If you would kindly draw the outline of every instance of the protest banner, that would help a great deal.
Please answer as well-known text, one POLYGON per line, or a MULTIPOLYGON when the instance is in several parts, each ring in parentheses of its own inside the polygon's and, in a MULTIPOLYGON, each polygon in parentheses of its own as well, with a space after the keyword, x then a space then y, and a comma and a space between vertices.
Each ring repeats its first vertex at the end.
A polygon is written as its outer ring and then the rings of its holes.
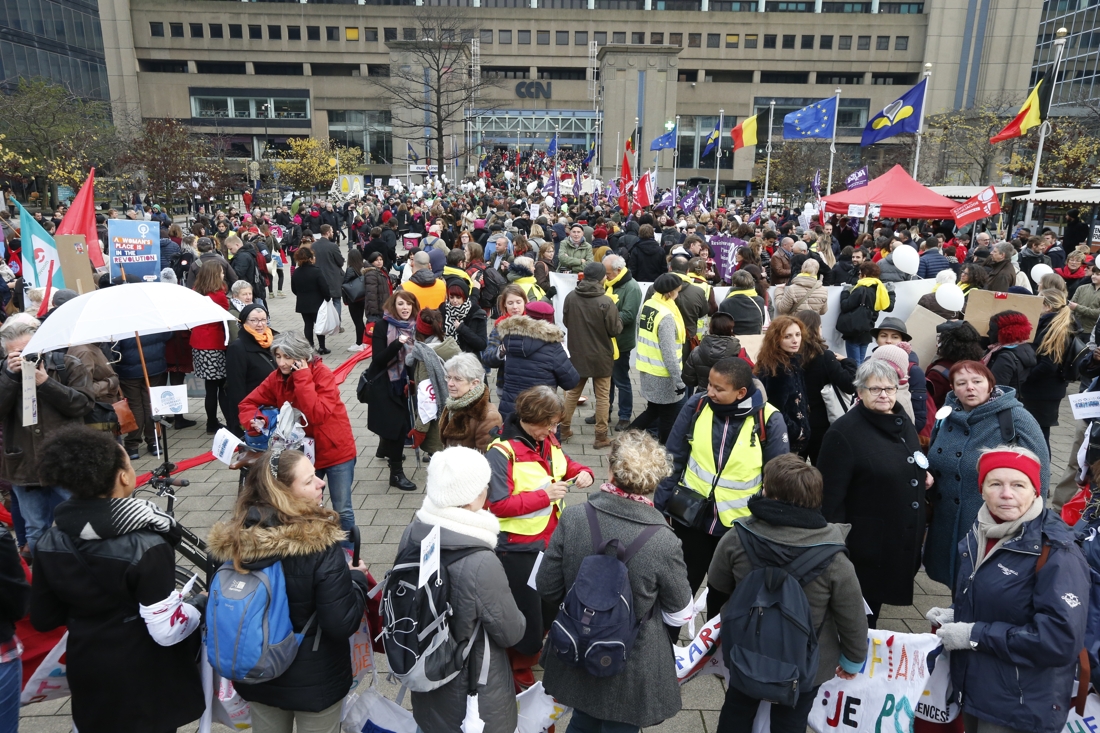
POLYGON ((994 186, 991 185, 952 210, 956 221, 956 227, 961 227, 972 222, 993 216, 1000 213, 1001 209, 994 186))
POLYGON ((735 271, 736 265, 736 252, 740 247, 748 245, 745 241, 736 237, 715 235, 708 238, 708 243, 715 266, 716 275, 724 282, 728 282, 735 271))
POLYGON ((845 181, 846 189, 851 190, 869 185, 869 174, 868 167, 864 166, 850 174, 845 181))
POLYGON ((159 280, 160 269, 160 250, 159 225, 153 222, 111 219, 107 221, 108 227, 110 277, 113 279, 121 275, 123 268, 128 276, 138 276, 142 281, 154 282, 159 280))
MULTIPOLYGON (((56 235, 55 241, 62 272, 66 274, 66 286, 82 294, 96 289, 96 279, 92 271, 91 263, 83 234, 75 235, 56 235)), ((98 239, 93 246, 99 247, 98 239)))

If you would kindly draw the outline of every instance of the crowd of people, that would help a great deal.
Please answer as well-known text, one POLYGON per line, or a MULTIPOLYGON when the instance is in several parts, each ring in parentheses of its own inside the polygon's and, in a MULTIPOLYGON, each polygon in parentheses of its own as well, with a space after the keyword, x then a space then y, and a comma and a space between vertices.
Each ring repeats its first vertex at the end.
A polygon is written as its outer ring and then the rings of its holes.
MULTIPOLYGON (((356 464, 385 460, 389 487, 421 491, 403 467, 409 447, 429 456, 421 506, 401 539, 398 556, 413 552, 437 526, 451 594, 449 629, 470 655, 451 679, 412 694, 413 716, 423 733, 458 731, 475 691, 486 732, 513 733, 517 694, 537 682, 572 714, 568 733, 628 733, 673 717, 682 706, 672 648, 704 587, 708 618, 722 616, 723 653, 735 660, 717 730, 749 733, 762 694, 747 660, 772 652, 739 631, 747 592, 760 568, 783 568, 799 581, 821 653, 770 717, 773 733, 802 731, 821 683, 859 673, 884 605, 912 605, 918 570, 951 589, 952 605, 927 614, 947 650, 967 733, 1054 733, 1065 724, 1089 611, 1090 566, 1058 512, 1091 473, 1051 481, 1051 434, 1067 392, 1095 388, 1100 271, 1087 245, 1021 229, 1011 241, 954 231, 951 221, 882 221, 866 232, 846 216, 811 222, 786 209, 746 222, 752 208, 622 213, 597 196, 579 196, 533 218, 521 189, 430 194, 385 192, 347 201, 219 211, 182 228, 163 217, 161 279, 194 290, 225 310, 234 330, 227 346, 221 324, 52 352, 27 361, 22 352, 40 324, 32 292, 13 285, 14 305, 0 329, 0 422, 4 431, 0 467, 15 533, 0 532, 0 733, 17 730, 21 646, 16 624, 44 632, 66 626, 73 721, 83 733, 175 730, 203 713, 197 633, 217 599, 176 589, 173 551, 182 530, 158 505, 135 497, 134 460, 161 450, 138 353, 153 385, 178 384, 189 373, 205 385, 206 434, 223 429, 254 441, 270 429, 268 413, 287 403, 299 412, 313 452, 271 446, 250 466, 230 518, 209 531, 210 557, 245 575, 280 565, 298 652, 277 678, 237 687, 257 732, 339 731, 342 702, 353 682, 346 639, 358 628, 373 580, 352 556, 356 464), (590 559, 610 548, 621 565, 632 638, 614 655, 569 636, 569 611, 585 593, 606 592, 590 559), (364 457, 327 354, 337 326, 317 313, 346 307, 355 336, 349 359, 367 358, 355 391, 378 446, 364 457), (1035 322, 1019 311, 998 311, 979 329, 935 296, 947 285, 1039 296, 1043 310, 1035 322), (897 282, 929 280, 921 305, 942 317, 934 357, 922 364, 898 305, 897 282), (38 425, 23 426, 23 369, 35 369, 38 425), (707 238, 721 233, 740 239, 732 267, 720 267, 707 238), (96 410, 126 397, 136 426, 126 433, 96 410), (606 467, 588 466, 576 426, 584 413, 606 467), (288 288, 302 323, 274 322, 269 304, 288 288), (102 671, 124 664, 134 685, 120 688, 102 671), (576 287, 559 298, 551 272, 576 277, 576 287), (836 335, 821 329, 834 308, 836 335)), ((56 291, 44 318, 77 294, 56 291)), ((497 155, 483 162, 490 174, 506 162, 497 155)))

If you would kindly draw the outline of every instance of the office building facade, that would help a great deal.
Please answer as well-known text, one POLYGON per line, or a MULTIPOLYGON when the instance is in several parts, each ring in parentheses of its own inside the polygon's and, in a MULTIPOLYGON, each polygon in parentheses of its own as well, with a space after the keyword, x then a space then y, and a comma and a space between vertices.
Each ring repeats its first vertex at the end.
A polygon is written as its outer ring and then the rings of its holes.
POLYGON ((41 77, 63 84, 73 92, 88 99, 109 100, 108 79, 99 10, 96 0, 1 0, 0 5, 0 78, 5 88, 11 88, 21 79, 41 77))

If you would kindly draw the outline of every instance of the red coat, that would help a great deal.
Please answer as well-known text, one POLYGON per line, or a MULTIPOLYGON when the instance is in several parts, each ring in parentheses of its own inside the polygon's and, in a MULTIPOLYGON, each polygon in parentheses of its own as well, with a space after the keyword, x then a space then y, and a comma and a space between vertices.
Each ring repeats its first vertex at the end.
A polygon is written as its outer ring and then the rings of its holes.
MULTIPOLYGON (((223 350, 227 348, 224 322, 220 322, 196 327, 191 330, 190 345, 193 349, 206 350, 223 350)), ((224 291, 216 291, 207 295, 211 300, 228 312, 229 308, 228 300, 224 291)))
POLYGON ((253 435, 258 434, 248 426, 260 406, 272 406, 278 409, 286 402, 302 412, 307 423, 305 434, 316 441, 316 468, 321 469, 331 467, 357 458, 357 450, 348 415, 332 373, 319 357, 315 357, 307 369, 296 370, 285 376, 277 368, 239 405, 239 418, 241 425, 253 435))

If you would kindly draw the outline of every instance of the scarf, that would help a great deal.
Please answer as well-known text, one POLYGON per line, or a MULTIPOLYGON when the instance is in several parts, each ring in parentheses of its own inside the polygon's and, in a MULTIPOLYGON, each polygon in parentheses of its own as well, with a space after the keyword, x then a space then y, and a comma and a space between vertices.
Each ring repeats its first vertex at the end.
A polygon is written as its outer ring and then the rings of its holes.
POLYGON ((613 288, 629 273, 628 269, 624 268, 613 278, 605 280, 605 293, 614 303, 618 304, 618 296, 613 292, 613 288))
POLYGON ((440 507, 434 504, 429 497, 425 497, 421 508, 416 513, 416 518, 426 524, 440 527, 477 540, 491 548, 496 548, 500 531, 499 522, 496 516, 484 509, 473 512, 461 507, 440 507))
POLYGON ((1007 541, 1019 535, 1024 524, 1039 517, 1044 509, 1044 503, 1041 497, 1036 497, 1027 511, 1015 520, 1007 522, 998 522, 984 503, 980 507, 974 527, 975 536, 977 541, 975 571, 990 556, 1007 541), (987 553, 988 540, 996 540, 987 553))
POLYGON ((735 290, 731 289, 731 290, 727 292, 726 299, 730 298, 737 295, 742 295, 748 297, 754 297, 758 296, 758 292, 754 289, 735 290))
POLYGON ((169 537, 173 544, 177 544, 182 535, 180 527, 176 521, 151 501, 133 498, 105 498, 86 500, 73 499, 56 506, 55 519, 58 528, 72 537, 87 540, 99 540, 117 537, 140 530, 150 530, 169 537))
MULTIPOLYGON (((422 362, 427 370, 429 380, 437 396, 441 395, 447 394, 447 390, 443 359, 439 356, 435 349, 443 343, 433 336, 431 342, 417 342, 411 347, 411 352, 406 358, 405 363, 407 367, 413 367, 417 361, 422 362)), ((437 397, 436 401, 437 411, 433 419, 437 419, 442 410, 443 406, 437 397)))
POLYGON ((389 326, 387 330, 387 345, 392 345, 402 335, 407 336, 407 341, 402 346, 395 360, 391 362, 387 368, 387 372, 391 385, 397 385, 405 381, 407 377, 405 369, 405 363, 415 341, 414 333, 415 321, 401 321, 386 313, 382 318, 389 326))
POLYGON ((445 317, 445 336, 449 337, 458 338, 458 330, 461 326, 472 309, 473 303, 471 299, 467 298, 462 305, 457 307, 447 302, 445 317))
MULTIPOLYGON (((664 304, 671 312, 676 324, 676 333, 677 343, 682 344, 686 341, 686 329, 682 313, 674 301, 663 294, 655 293, 652 297, 659 302, 664 304)), ((616 347, 616 358, 618 358, 617 349, 616 347)))
POLYGON ((269 349, 273 340, 273 332, 269 327, 265 326, 262 332, 258 332, 246 323, 242 325, 245 331, 252 335, 260 346, 265 349, 269 349))
POLYGON ((483 382, 470 389, 466 394, 461 397, 455 398, 448 397, 446 401, 445 408, 450 411, 461 410, 469 406, 481 398, 486 388, 483 382))
POLYGON ((826 527, 827 523, 820 510, 800 507, 790 503, 769 498, 761 494, 756 494, 749 498, 748 507, 752 516, 775 526, 785 526, 809 529, 821 529, 826 527))
POLYGON ((236 298, 229 297, 229 301, 233 309, 235 309, 239 314, 248 304, 246 304, 236 298))
POLYGON ((655 507, 653 501, 646 497, 641 495, 626 492, 610 483, 603 483, 600 487, 601 491, 628 499, 629 500, 641 503, 651 507, 655 507))
POLYGON ((856 287, 872 287, 876 288, 876 297, 874 307, 875 312, 882 311, 889 307, 889 294, 884 284, 877 278, 868 277, 857 280, 856 287))

